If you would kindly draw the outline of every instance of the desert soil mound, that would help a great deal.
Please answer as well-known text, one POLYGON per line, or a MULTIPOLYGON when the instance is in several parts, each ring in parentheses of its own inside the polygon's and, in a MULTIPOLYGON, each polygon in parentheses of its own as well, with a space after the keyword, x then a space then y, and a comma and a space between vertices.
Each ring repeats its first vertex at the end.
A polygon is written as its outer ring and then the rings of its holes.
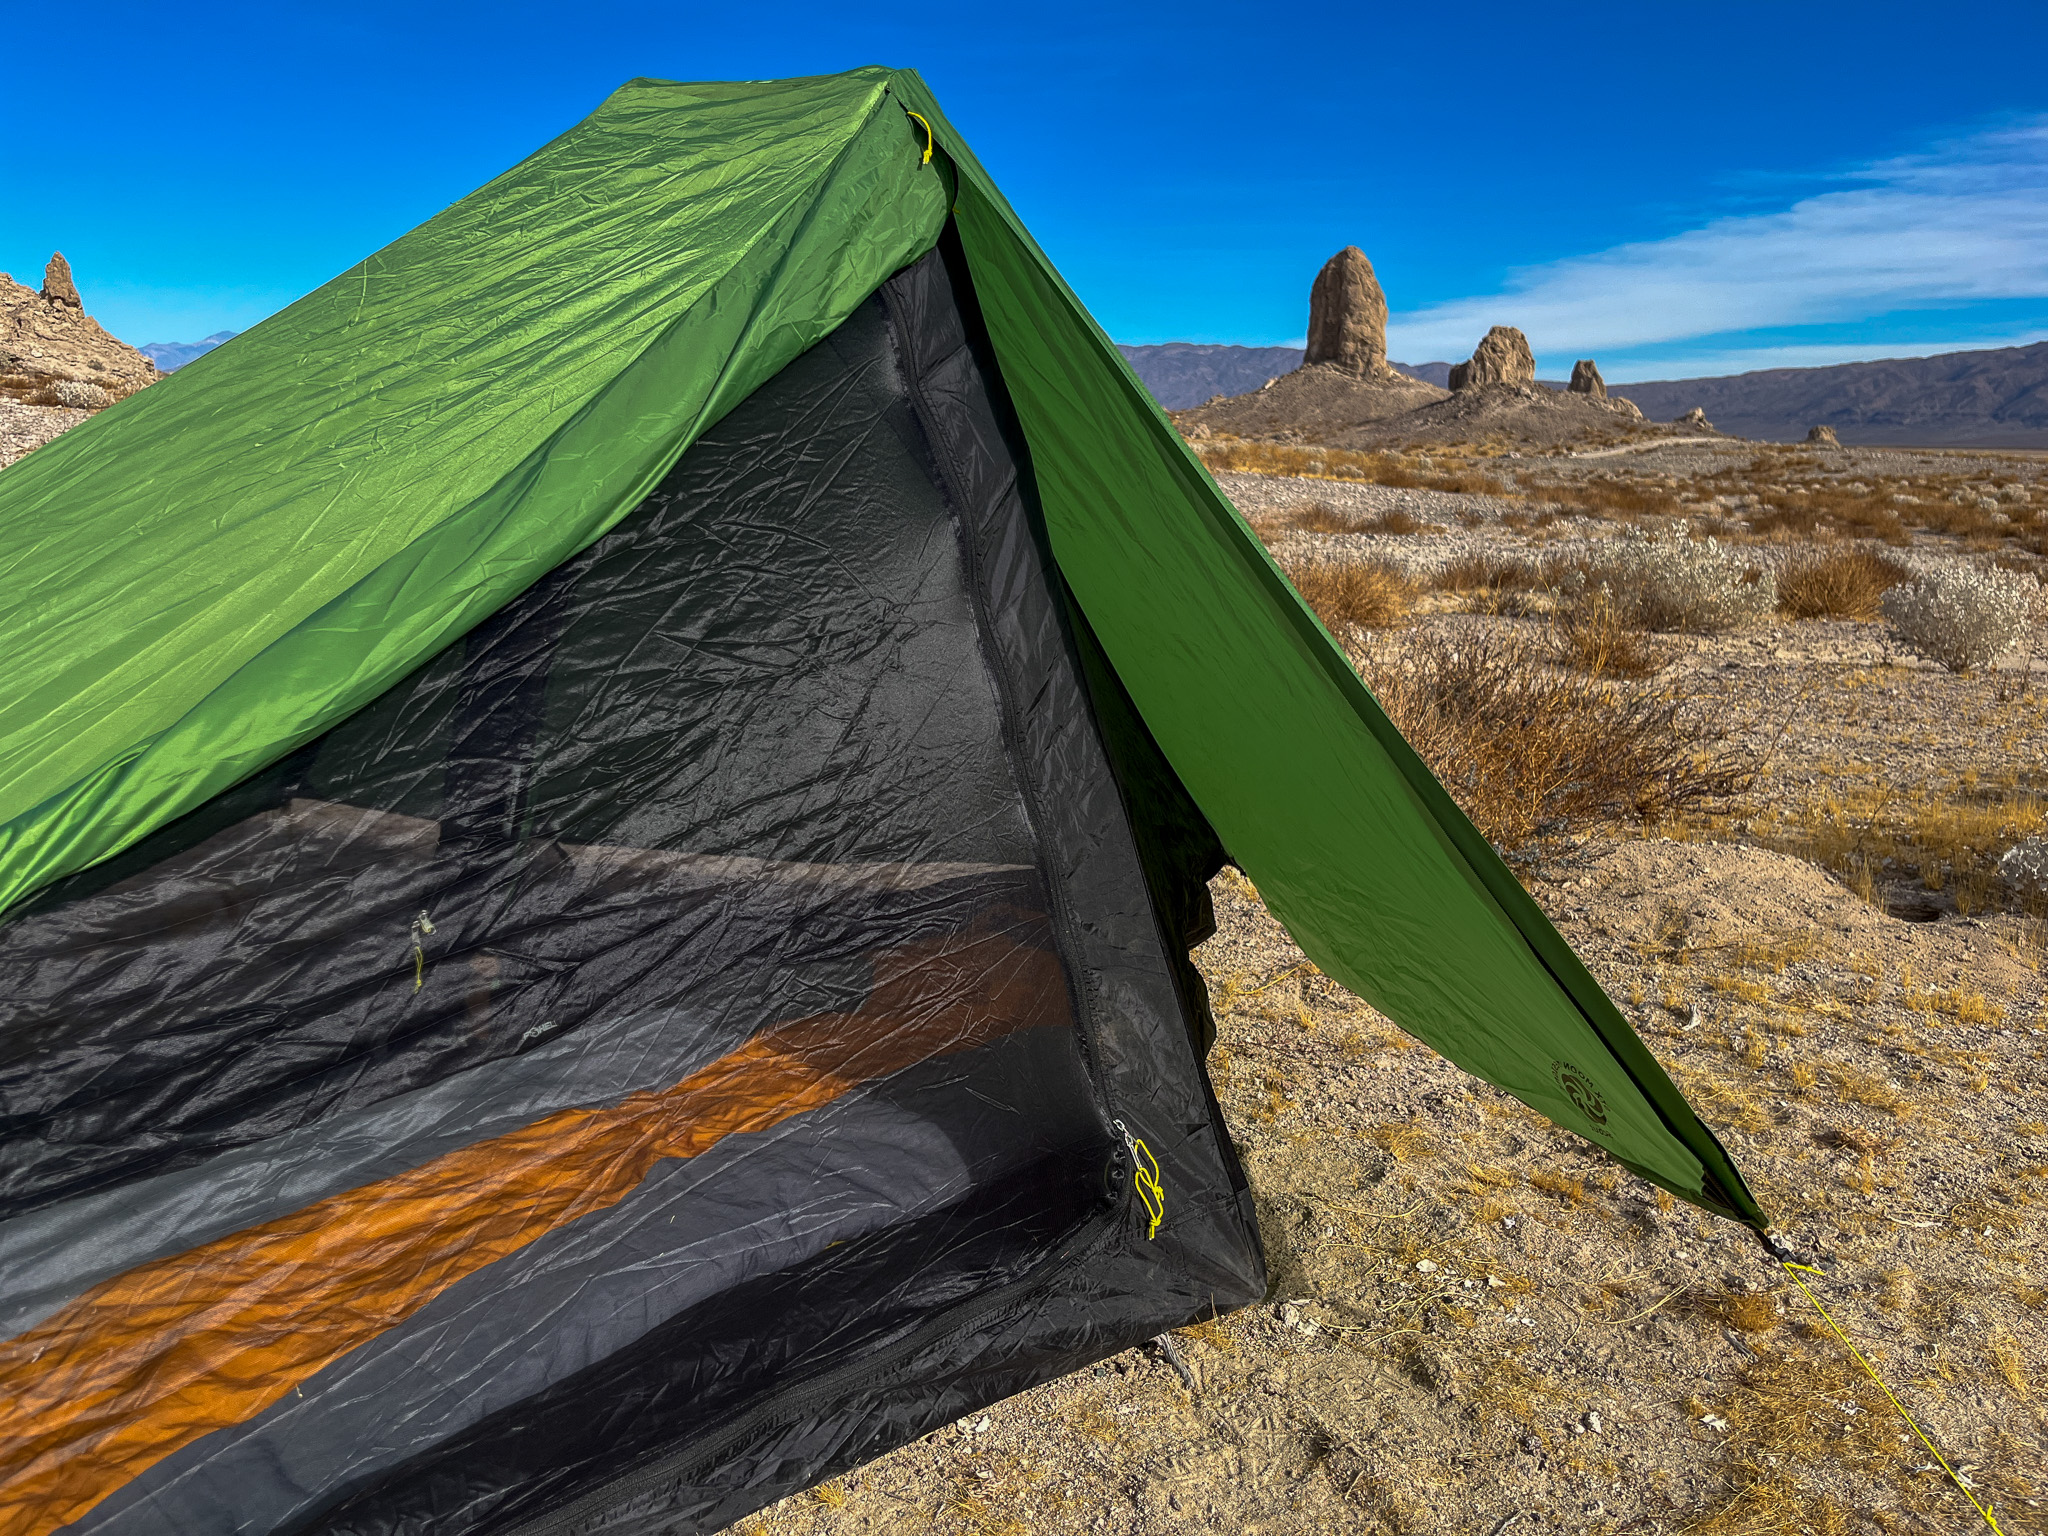
POLYGON ((1411 448, 1477 444, 1536 451, 1568 445, 1604 446, 1700 433, 1699 427, 1645 422, 1622 395, 1611 399, 1556 390, 1534 382, 1482 385, 1451 393, 1410 380, 1413 387, 1357 380, 1330 369, 1304 368, 1252 393, 1174 414, 1183 432, 1193 437, 1220 435, 1277 442, 1314 443, 1340 449, 1411 448))
POLYGON ((1334 436, 1386 418, 1402 416, 1421 406, 1448 398, 1442 389, 1402 375, 1366 378, 1333 366, 1318 363, 1282 375, 1257 390, 1175 414, 1185 432, 1207 427, 1211 432, 1246 437, 1277 437, 1292 434, 1291 440, 1334 441, 1334 436))
POLYGON ((1697 432, 1699 428, 1645 422, 1625 396, 1603 397, 1554 390, 1534 382, 1480 386, 1458 391, 1399 417, 1385 419, 1355 430, 1336 446, 1357 447, 1448 445, 1495 442, 1526 448, 1546 448, 1566 444, 1626 441, 1697 432))

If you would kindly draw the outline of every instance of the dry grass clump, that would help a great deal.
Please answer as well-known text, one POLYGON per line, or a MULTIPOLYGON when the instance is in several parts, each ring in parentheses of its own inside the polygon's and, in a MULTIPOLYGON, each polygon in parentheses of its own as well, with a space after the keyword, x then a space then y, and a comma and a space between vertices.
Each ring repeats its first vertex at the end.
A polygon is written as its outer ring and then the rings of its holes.
POLYGON ((2048 833, 2048 804, 2031 788, 1960 785, 1939 791, 1870 783, 1845 785, 1781 808, 1753 826, 1749 839, 1759 846, 1793 854, 1833 871, 1865 900, 1882 907, 1882 881, 1912 882, 1927 891, 1948 893, 1962 916, 1972 916, 2020 893, 2008 891, 1998 869, 2002 855, 2022 840, 2048 833))
POLYGON ((1872 540, 1895 547, 1909 545, 1916 530, 1956 538, 1971 550, 2048 554, 2048 519, 2042 518, 2048 491, 2041 478, 2017 465, 2006 468, 1974 466, 1958 474, 1929 469, 1907 474, 1878 474, 1840 458, 1784 449, 1772 449, 1682 486, 1676 478, 1619 464, 1584 482, 1556 480, 1540 467, 1521 476, 1522 491, 1587 515, 1632 519, 1688 515, 1734 541, 1785 543, 1823 537, 1872 540))
POLYGON ((1774 543, 1828 532, 1836 536, 1872 538, 1897 547, 1909 544, 1914 529, 1959 538, 1970 548, 2031 548, 2041 542, 2044 525, 2035 519, 2043 501, 2040 484, 2023 484, 2010 473, 1978 466, 1958 475, 1933 472, 1885 476, 1801 453, 1769 452, 1705 479, 1701 487, 1741 504, 1738 509, 1750 525, 1745 537, 1774 543))
POLYGON ((1226 438, 1199 441, 1193 446, 1212 472, 1230 471, 1359 481, 1398 488, 1443 490, 1475 494, 1506 495, 1511 493, 1499 480, 1470 468, 1448 455, 1442 463, 1428 456, 1283 445, 1226 438))
POLYGON ((2024 1402, 2032 1398, 2032 1384, 2028 1373, 2025 1355, 2018 1341, 2009 1328, 2000 1327, 1993 1330, 1986 1339, 1986 1350, 2013 1393, 2024 1402))
POLYGON ((1433 1156, 1439 1148, 1430 1128, 1407 1122, 1390 1122, 1371 1126, 1367 1132, 1368 1138, 1398 1162, 1433 1156))
POLYGON ((1866 1474, 1900 1470, 1916 1461, 1917 1443, 1881 1389, 1844 1353, 1813 1360, 1788 1353, 1769 1355, 1749 1367, 1723 1411, 1746 1448, 1779 1461, 1837 1466, 1866 1474))
POLYGON ((1620 476, 1599 475, 1583 481, 1523 480, 1523 489, 1569 511, 1598 518, 1619 519, 1675 515, 1684 510, 1675 493, 1663 487, 1620 476))
POLYGON ((1359 526, 1356 520, 1325 502, 1319 500, 1310 502, 1286 515, 1288 525, 1298 530, 1330 534, 1345 534, 1358 531, 1359 526))
POLYGON ((1465 595, 1472 611, 1488 614, 1522 614, 1530 610, 1534 596, 1549 586, 1543 568, 1526 560, 1488 554, 1465 554, 1450 561, 1431 575, 1428 582, 1434 590, 1465 595))
POLYGON ((1358 525, 1360 532, 1402 536, 1416 534, 1428 525, 1402 508, 1392 508, 1358 525))
POLYGON ((1668 665, 1669 654, 1644 630, 1632 623, 1606 587, 1599 587, 1562 609, 1552 624, 1558 663, 1593 676, 1638 679, 1654 675, 1668 665))
POLYGON ((1762 507, 1749 518, 1749 535, 1758 541, 1781 542, 1794 538, 1807 539, 1825 531, 1847 537, 1871 539, 1893 547, 1903 547, 1912 541, 1897 508, 1881 496, 1813 491, 1795 501, 1762 507))
POLYGON ((1897 1119, 1910 1119, 1917 1109, 1913 1099, 1890 1080, 1878 1073, 1869 1072, 1844 1064, 1838 1064, 1830 1070, 1843 1099, 1887 1112, 1897 1119))
POLYGON ((1752 1292, 1727 1292, 1717 1299, 1714 1315, 1722 1324, 1744 1334, 1759 1335, 1771 1332, 1780 1323, 1780 1313, 1775 1299, 1767 1294, 1752 1292))
POLYGON ((1573 1204, 1583 1203, 1585 1196, 1585 1185, 1583 1177, 1575 1177, 1558 1170, 1539 1168, 1529 1173, 1528 1180, 1531 1187, 1543 1192, 1558 1196, 1573 1204))
POLYGON ((51 375, 11 371, 0 374, 0 397, 35 406, 99 410, 133 392, 131 388, 111 378, 89 381, 51 375))
POLYGON ((1518 636, 1426 637, 1373 667, 1368 681, 1395 723, 1486 837, 1509 850, 1570 830, 1614 820, 1653 821, 1680 811, 1719 804, 1749 787, 1756 769, 1750 754, 1729 745, 1717 728, 1679 696, 1635 684, 1558 672, 1539 638, 1518 636))
POLYGON ((1884 593, 1912 578, 1911 570, 1896 559, 1867 548, 1849 548, 1812 553, 1788 562, 1778 573, 1779 609, 1800 619, 1835 618, 1869 620, 1877 618, 1884 593))
POLYGON ((1436 590, 1458 592, 1485 591, 1532 591, 1545 585, 1542 570, 1529 562, 1509 557, 1486 554, 1466 554, 1449 561, 1432 575, 1431 584, 1436 590))
MULTIPOLYGON (((1877 1479, 1897 1488, 1926 1455, 1883 1392, 1842 1352, 1815 1358, 1801 1353, 1772 1351, 1746 1368, 1735 1390, 1718 1406, 1728 1470, 1736 1492, 1727 1502, 1683 1528, 1691 1536, 1784 1536, 1797 1532, 1842 1536, 1863 1528, 1814 1481, 1816 1474, 1851 1475, 1867 1486, 1877 1479)), ((1957 1495, 1931 1478, 1916 1483, 1908 1494, 1909 1506, 1921 1519, 1934 1514, 1946 1519, 1904 1527, 1884 1519, 1883 1529, 1946 1529, 1955 1517, 1975 1518, 1957 1495)), ((1704 1405, 1694 1399, 1688 1409, 1705 1418, 1704 1405)), ((1995 1472, 1979 1486, 2000 1482, 1995 1472)))
POLYGON ((1401 568, 1389 561, 1319 554, 1289 558, 1282 565, 1300 595, 1333 634, 1341 634, 1348 625, 1370 630, 1396 627, 1406 621, 1417 596, 1417 587, 1401 568))

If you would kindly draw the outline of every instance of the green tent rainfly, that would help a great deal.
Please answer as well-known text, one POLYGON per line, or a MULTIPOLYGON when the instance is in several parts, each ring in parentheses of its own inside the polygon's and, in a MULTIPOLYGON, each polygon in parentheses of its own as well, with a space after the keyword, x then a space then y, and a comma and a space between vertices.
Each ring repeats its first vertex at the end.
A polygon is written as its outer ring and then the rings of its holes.
POLYGON ((1250 1202, 1199 1063, 1211 1030, 1187 948, 1207 932, 1206 877, 1235 861, 1314 962, 1437 1050, 1686 1200, 1764 1230, 1741 1176, 1597 984, 1419 760, 1019 222, 914 72, 873 68, 809 80, 626 86, 558 140, 300 302, 0 473, 0 1355, 0 1531, 710 1529, 1007 1393, 1263 1291, 1250 1202))

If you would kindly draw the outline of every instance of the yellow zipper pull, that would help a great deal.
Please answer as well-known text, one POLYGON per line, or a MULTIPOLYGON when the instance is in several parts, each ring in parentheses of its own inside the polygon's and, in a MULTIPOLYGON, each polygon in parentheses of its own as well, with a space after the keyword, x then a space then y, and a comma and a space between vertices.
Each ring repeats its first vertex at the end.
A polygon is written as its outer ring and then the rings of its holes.
POLYGON ((1146 1239, 1155 1239, 1164 1216, 1163 1186, 1160 1165, 1143 1140, 1136 1137, 1120 1118, 1111 1122, 1131 1154, 1133 1165, 1133 1186, 1150 1219, 1146 1239))

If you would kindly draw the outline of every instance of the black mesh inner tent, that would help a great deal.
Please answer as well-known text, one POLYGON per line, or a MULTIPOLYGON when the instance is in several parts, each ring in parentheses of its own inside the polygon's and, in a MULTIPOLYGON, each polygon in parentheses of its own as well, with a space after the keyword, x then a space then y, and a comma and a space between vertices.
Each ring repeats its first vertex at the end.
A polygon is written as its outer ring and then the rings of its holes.
POLYGON ((1028 476, 950 244, 905 271, 699 441, 631 517, 349 721, 119 858, 58 885, 0 929, 0 1350, 73 1351, 81 1364, 36 1431, 46 1523, 94 1532, 706 1530, 993 1398, 1260 1291, 1256 1233, 1194 1051, 1206 1018, 1185 952, 1206 910, 1198 880, 1221 858, 1063 597, 1032 513, 1028 476), (1127 1131, 1159 1158, 1169 1204, 1158 1232, 1133 1202, 1127 1131))

